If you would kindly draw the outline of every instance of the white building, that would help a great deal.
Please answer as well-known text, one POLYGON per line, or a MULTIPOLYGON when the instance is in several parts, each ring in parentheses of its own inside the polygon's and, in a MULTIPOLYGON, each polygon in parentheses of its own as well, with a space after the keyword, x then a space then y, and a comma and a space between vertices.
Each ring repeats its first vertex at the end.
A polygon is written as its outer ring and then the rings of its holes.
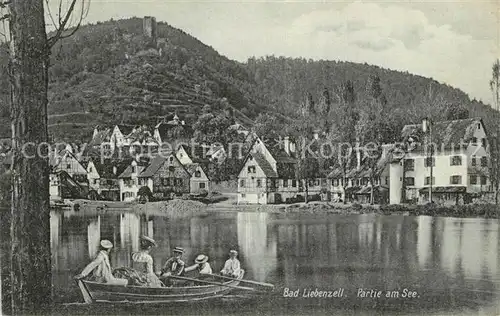
POLYGON ((405 202, 425 203, 429 201, 429 190, 432 194, 432 200, 437 203, 448 204, 457 204, 468 203, 474 198, 490 191, 490 181, 488 177, 489 155, 486 130, 480 118, 435 122, 431 127, 431 133, 422 131, 422 125, 406 125, 402 131, 402 136, 409 149, 403 156, 391 163, 390 172, 390 204, 405 202), (431 143, 435 145, 432 151, 427 145, 431 143))

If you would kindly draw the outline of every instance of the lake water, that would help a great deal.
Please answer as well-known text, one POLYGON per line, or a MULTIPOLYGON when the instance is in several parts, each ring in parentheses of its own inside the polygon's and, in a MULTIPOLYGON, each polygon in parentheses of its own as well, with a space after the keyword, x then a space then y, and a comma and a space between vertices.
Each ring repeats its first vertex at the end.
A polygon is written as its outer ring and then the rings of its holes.
MULTIPOLYGON (((129 266, 131 253, 138 249, 140 235, 147 235, 155 239, 159 246, 152 251, 155 269, 159 270, 175 246, 186 249, 184 260, 190 265, 199 253, 207 254, 215 271, 221 270, 230 249, 237 249, 243 268, 247 271, 246 278, 276 284, 275 294, 249 298, 236 307, 228 305, 233 312, 252 314, 353 314, 378 312, 385 315, 393 313, 451 315, 500 315, 500 228, 498 220, 369 215, 322 215, 214 212, 192 216, 169 216, 153 210, 141 213, 115 210, 103 211, 83 209, 79 211, 54 211, 51 216, 51 242, 53 251, 54 289, 56 300, 63 302, 83 301, 80 293, 72 278, 95 256, 100 239, 110 239, 115 246, 110 258, 112 267, 129 266), (316 289, 323 291, 344 290, 344 298, 320 298, 302 297, 316 289), (362 297, 370 290, 381 291, 381 298, 362 297), (283 293, 297 292, 299 297, 283 297, 283 293), (401 297, 412 292, 417 292, 413 298, 401 297), (387 291, 396 291, 391 294, 398 297, 387 298, 387 291)), ((219 313, 224 301, 203 306, 205 312, 219 313)), ((197 310, 188 310, 184 314, 197 314, 197 310)))

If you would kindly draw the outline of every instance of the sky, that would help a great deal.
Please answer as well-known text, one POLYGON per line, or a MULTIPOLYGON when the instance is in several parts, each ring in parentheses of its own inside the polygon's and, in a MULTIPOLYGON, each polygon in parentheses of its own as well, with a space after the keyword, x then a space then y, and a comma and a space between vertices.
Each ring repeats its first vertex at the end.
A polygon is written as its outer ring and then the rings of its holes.
MULTIPOLYGON (((130 17, 155 16, 158 21, 163 21, 190 34, 229 58, 244 62, 249 57, 270 55, 348 61, 373 64, 386 68, 408 72, 432 78, 463 90, 472 97, 490 104, 493 100, 489 85, 492 64, 500 55, 500 0, 448 1, 407 0, 403 1, 299 1, 289 0, 261 1, 257 0, 247 1, 234 0, 230 1, 199 0, 195 1, 147 0, 92 0, 85 23, 130 17)), ((54 7, 60 0, 48 0, 53 12, 57 11, 54 7)))

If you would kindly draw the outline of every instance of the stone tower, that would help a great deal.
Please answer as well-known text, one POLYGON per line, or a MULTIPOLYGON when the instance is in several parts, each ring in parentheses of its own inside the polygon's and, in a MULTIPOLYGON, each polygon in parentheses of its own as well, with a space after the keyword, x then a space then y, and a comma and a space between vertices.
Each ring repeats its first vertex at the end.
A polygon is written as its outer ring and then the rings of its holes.
POLYGON ((156 43, 157 39, 157 26, 155 17, 147 16, 145 16, 143 20, 143 28, 144 36, 151 39, 153 43, 156 43))

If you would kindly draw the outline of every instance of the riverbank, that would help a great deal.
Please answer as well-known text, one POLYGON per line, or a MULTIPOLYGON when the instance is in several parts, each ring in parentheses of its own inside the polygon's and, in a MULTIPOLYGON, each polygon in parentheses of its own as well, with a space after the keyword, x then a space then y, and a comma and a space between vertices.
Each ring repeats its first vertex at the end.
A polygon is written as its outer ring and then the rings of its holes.
POLYGON ((370 214, 393 215, 424 216, 456 217, 461 218, 485 218, 496 219, 500 218, 500 207, 493 204, 444 205, 426 204, 428 205, 373 205, 347 204, 327 202, 314 202, 306 203, 257 205, 251 204, 237 204, 230 200, 225 200, 218 203, 205 204, 199 201, 178 199, 166 201, 148 202, 144 204, 140 204, 133 202, 117 202, 76 200, 72 202, 82 208, 94 208, 108 210, 110 211, 115 210, 132 209, 141 212, 156 212, 177 215, 184 215, 203 212, 262 212, 283 214, 292 213, 325 214, 370 214))

